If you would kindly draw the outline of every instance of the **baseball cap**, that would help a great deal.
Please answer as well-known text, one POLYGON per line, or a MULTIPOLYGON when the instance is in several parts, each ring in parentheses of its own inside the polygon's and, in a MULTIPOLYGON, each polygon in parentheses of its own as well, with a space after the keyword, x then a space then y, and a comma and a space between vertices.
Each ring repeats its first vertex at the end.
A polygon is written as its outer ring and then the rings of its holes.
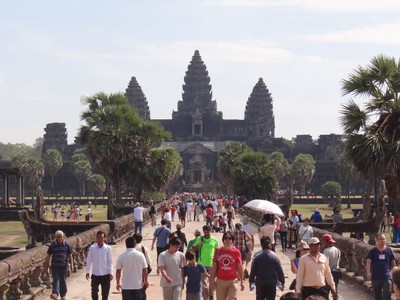
POLYGON ((330 234, 324 234, 322 237, 323 240, 330 243, 336 243, 336 242, 332 237, 330 234))
POLYGON ((309 239, 307 243, 309 244, 307 245, 319 244, 320 242, 320 241, 317 237, 313 237, 309 239))

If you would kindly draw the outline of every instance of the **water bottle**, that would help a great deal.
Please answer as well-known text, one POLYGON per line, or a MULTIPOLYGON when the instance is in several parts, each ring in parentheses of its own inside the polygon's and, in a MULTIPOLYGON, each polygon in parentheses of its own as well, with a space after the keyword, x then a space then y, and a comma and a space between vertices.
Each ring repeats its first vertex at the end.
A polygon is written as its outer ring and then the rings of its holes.
POLYGON ((254 293, 255 285, 255 283, 252 283, 250 286, 250 293, 254 293))

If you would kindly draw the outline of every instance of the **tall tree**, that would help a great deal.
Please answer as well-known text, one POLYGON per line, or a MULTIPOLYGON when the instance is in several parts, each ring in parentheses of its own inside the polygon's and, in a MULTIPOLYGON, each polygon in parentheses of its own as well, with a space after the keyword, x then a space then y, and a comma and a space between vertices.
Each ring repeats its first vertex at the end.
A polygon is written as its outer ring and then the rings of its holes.
POLYGON ((28 157, 20 155, 13 158, 13 162, 14 161, 16 165, 21 171, 25 179, 28 186, 32 188, 32 196, 34 197, 36 188, 38 189, 43 179, 45 172, 44 166, 42 162, 38 158, 34 157, 28 157))
POLYGON ((278 189, 278 194, 284 197, 286 205, 288 212, 293 203, 293 182, 291 172, 292 167, 287 160, 282 152, 278 151, 271 153, 270 158, 274 167, 279 186, 278 189))
POLYGON ((274 166, 266 153, 258 152, 247 152, 242 154, 234 166, 232 166, 234 173, 234 185, 236 194, 243 196, 247 199, 253 199, 257 198, 262 199, 270 199, 275 196, 277 187, 277 178, 276 178, 274 166))
POLYGON ((300 190, 301 194, 305 195, 306 191, 306 185, 312 181, 315 171, 315 162, 312 156, 308 154, 298 154, 295 158, 292 167, 292 173, 293 179, 296 185, 300 190))
MULTIPOLYGON (((400 174, 400 98, 400 62, 393 57, 379 55, 372 58, 369 64, 365 67, 359 66, 347 78, 342 81, 342 90, 344 95, 351 95, 366 99, 362 106, 351 99, 342 107, 341 116, 341 123, 346 135, 345 154, 354 165, 359 174, 365 178, 368 184, 374 183, 388 176, 395 180, 388 191, 390 197, 395 200, 395 209, 400 208, 400 174)), ((376 231, 380 229, 378 224, 384 217, 386 207, 382 205, 376 209, 376 231)), ((369 201, 370 197, 366 192, 365 201, 369 201)), ((367 186, 365 190, 369 191, 371 186, 367 186)), ((363 207, 368 212, 368 207, 363 207)))
POLYGON ((247 144, 240 142, 232 142, 225 146, 223 150, 219 153, 218 160, 218 171, 221 177, 228 187, 228 194, 235 191, 234 180, 235 182, 234 173, 234 168, 237 164, 240 159, 240 156, 246 153, 252 152, 251 148, 247 144))
POLYGON ((87 99, 88 108, 82 115, 82 119, 86 124, 80 127, 79 136, 82 143, 86 148, 88 155, 92 162, 100 168, 110 184, 108 191, 108 218, 115 218, 114 207, 116 201, 120 201, 121 166, 131 159, 135 161, 134 167, 146 167, 147 153, 149 149, 164 138, 168 138, 169 136, 158 123, 144 121, 128 103, 124 95, 120 93, 112 94, 98 93, 87 99))
POLYGON ((136 195, 137 199, 141 199, 143 191, 155 191, 160 192, 171 183, 181 177, 183 172, 182 159, 176 149, 171 147, 160 147, 158 148, 154 148, 149 151, 148 167, 143 169, 143 173, 136 174, 136 176, 129 176, 127 177, 135 180, 134 185, 136 188, 136 195))
POLYGON ((90 162, 87 160, 79 160, 74 163, 73 162, 72 171, 74 176, 77 180, 79 184, 79 188, 81 195, 85 196, 86 186, 86 182, 90 177, 92 173, 91 169, 92 169, 90 162))
POLYGON ((106 188, 106 181, 104 177, 102 175, 98 174, 92 174, 87 181, 88 187, 89 192, 93 194, 95 197, 103 194, 106 188))
POLYGON ((63 166, 63 161, 62 156, 58 150, 56 149, 48 149, 45 154, 43 158, 43 162, 45 169, 45 170, 51 177, 51 194, 53 197, 54 193, 54 178, 55 176, 63 166))

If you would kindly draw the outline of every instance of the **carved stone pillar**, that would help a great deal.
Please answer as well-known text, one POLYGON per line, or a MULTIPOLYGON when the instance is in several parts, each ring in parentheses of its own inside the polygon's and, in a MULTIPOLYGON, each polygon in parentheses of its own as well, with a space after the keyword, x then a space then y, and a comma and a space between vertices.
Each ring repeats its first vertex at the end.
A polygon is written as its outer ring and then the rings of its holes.
POLYGON ((19 278, 17 278, 10 283, 9 289, 6 294, 6 299, 9 300, 14 300, 21 299, 22 292, 20 290, 21 279, 19 278))
POLYGON ((39 266, 35 268, 34 268, 31 274, 29 283, 30 283, 32 287, 39 287, 42 283, 41 276, 40 276, 43 270, 43 267, 39 266))
POLYGON ((20 286, 20 290, 22 290, 23 294, 30 294, 32 293, 30 281, 29 283, 30 273, 29 271, 27 274, 23 275, 22 281, 20 286))
POLYGON ((5 291, 9 288, 9 285, 7 284, 3 284, 5 285, 0 286, 0 300, 4 300, 5 299, 4 295, 5 291))
POLYGON ((47 289, 50 289, 52 286, 51 282, 51 278, 50 273, 46 273, 42 272, 41 275, 41 279, 42 281, 45 285, 47 289))

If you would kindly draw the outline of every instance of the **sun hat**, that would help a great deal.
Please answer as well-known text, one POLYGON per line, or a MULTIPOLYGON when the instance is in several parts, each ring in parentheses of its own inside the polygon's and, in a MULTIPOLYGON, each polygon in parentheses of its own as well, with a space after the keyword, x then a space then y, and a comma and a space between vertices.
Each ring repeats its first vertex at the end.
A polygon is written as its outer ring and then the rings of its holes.
POLYGON ((320 241, 317 237, 313 237, 309 239, 307 243, 309 244, 307 245, 319 244, 320 242, 320 241))
POLYGON ((309 250, 310 248, 308 244, 304 241, 300 241, 297 246, 296 250, 309 250))

